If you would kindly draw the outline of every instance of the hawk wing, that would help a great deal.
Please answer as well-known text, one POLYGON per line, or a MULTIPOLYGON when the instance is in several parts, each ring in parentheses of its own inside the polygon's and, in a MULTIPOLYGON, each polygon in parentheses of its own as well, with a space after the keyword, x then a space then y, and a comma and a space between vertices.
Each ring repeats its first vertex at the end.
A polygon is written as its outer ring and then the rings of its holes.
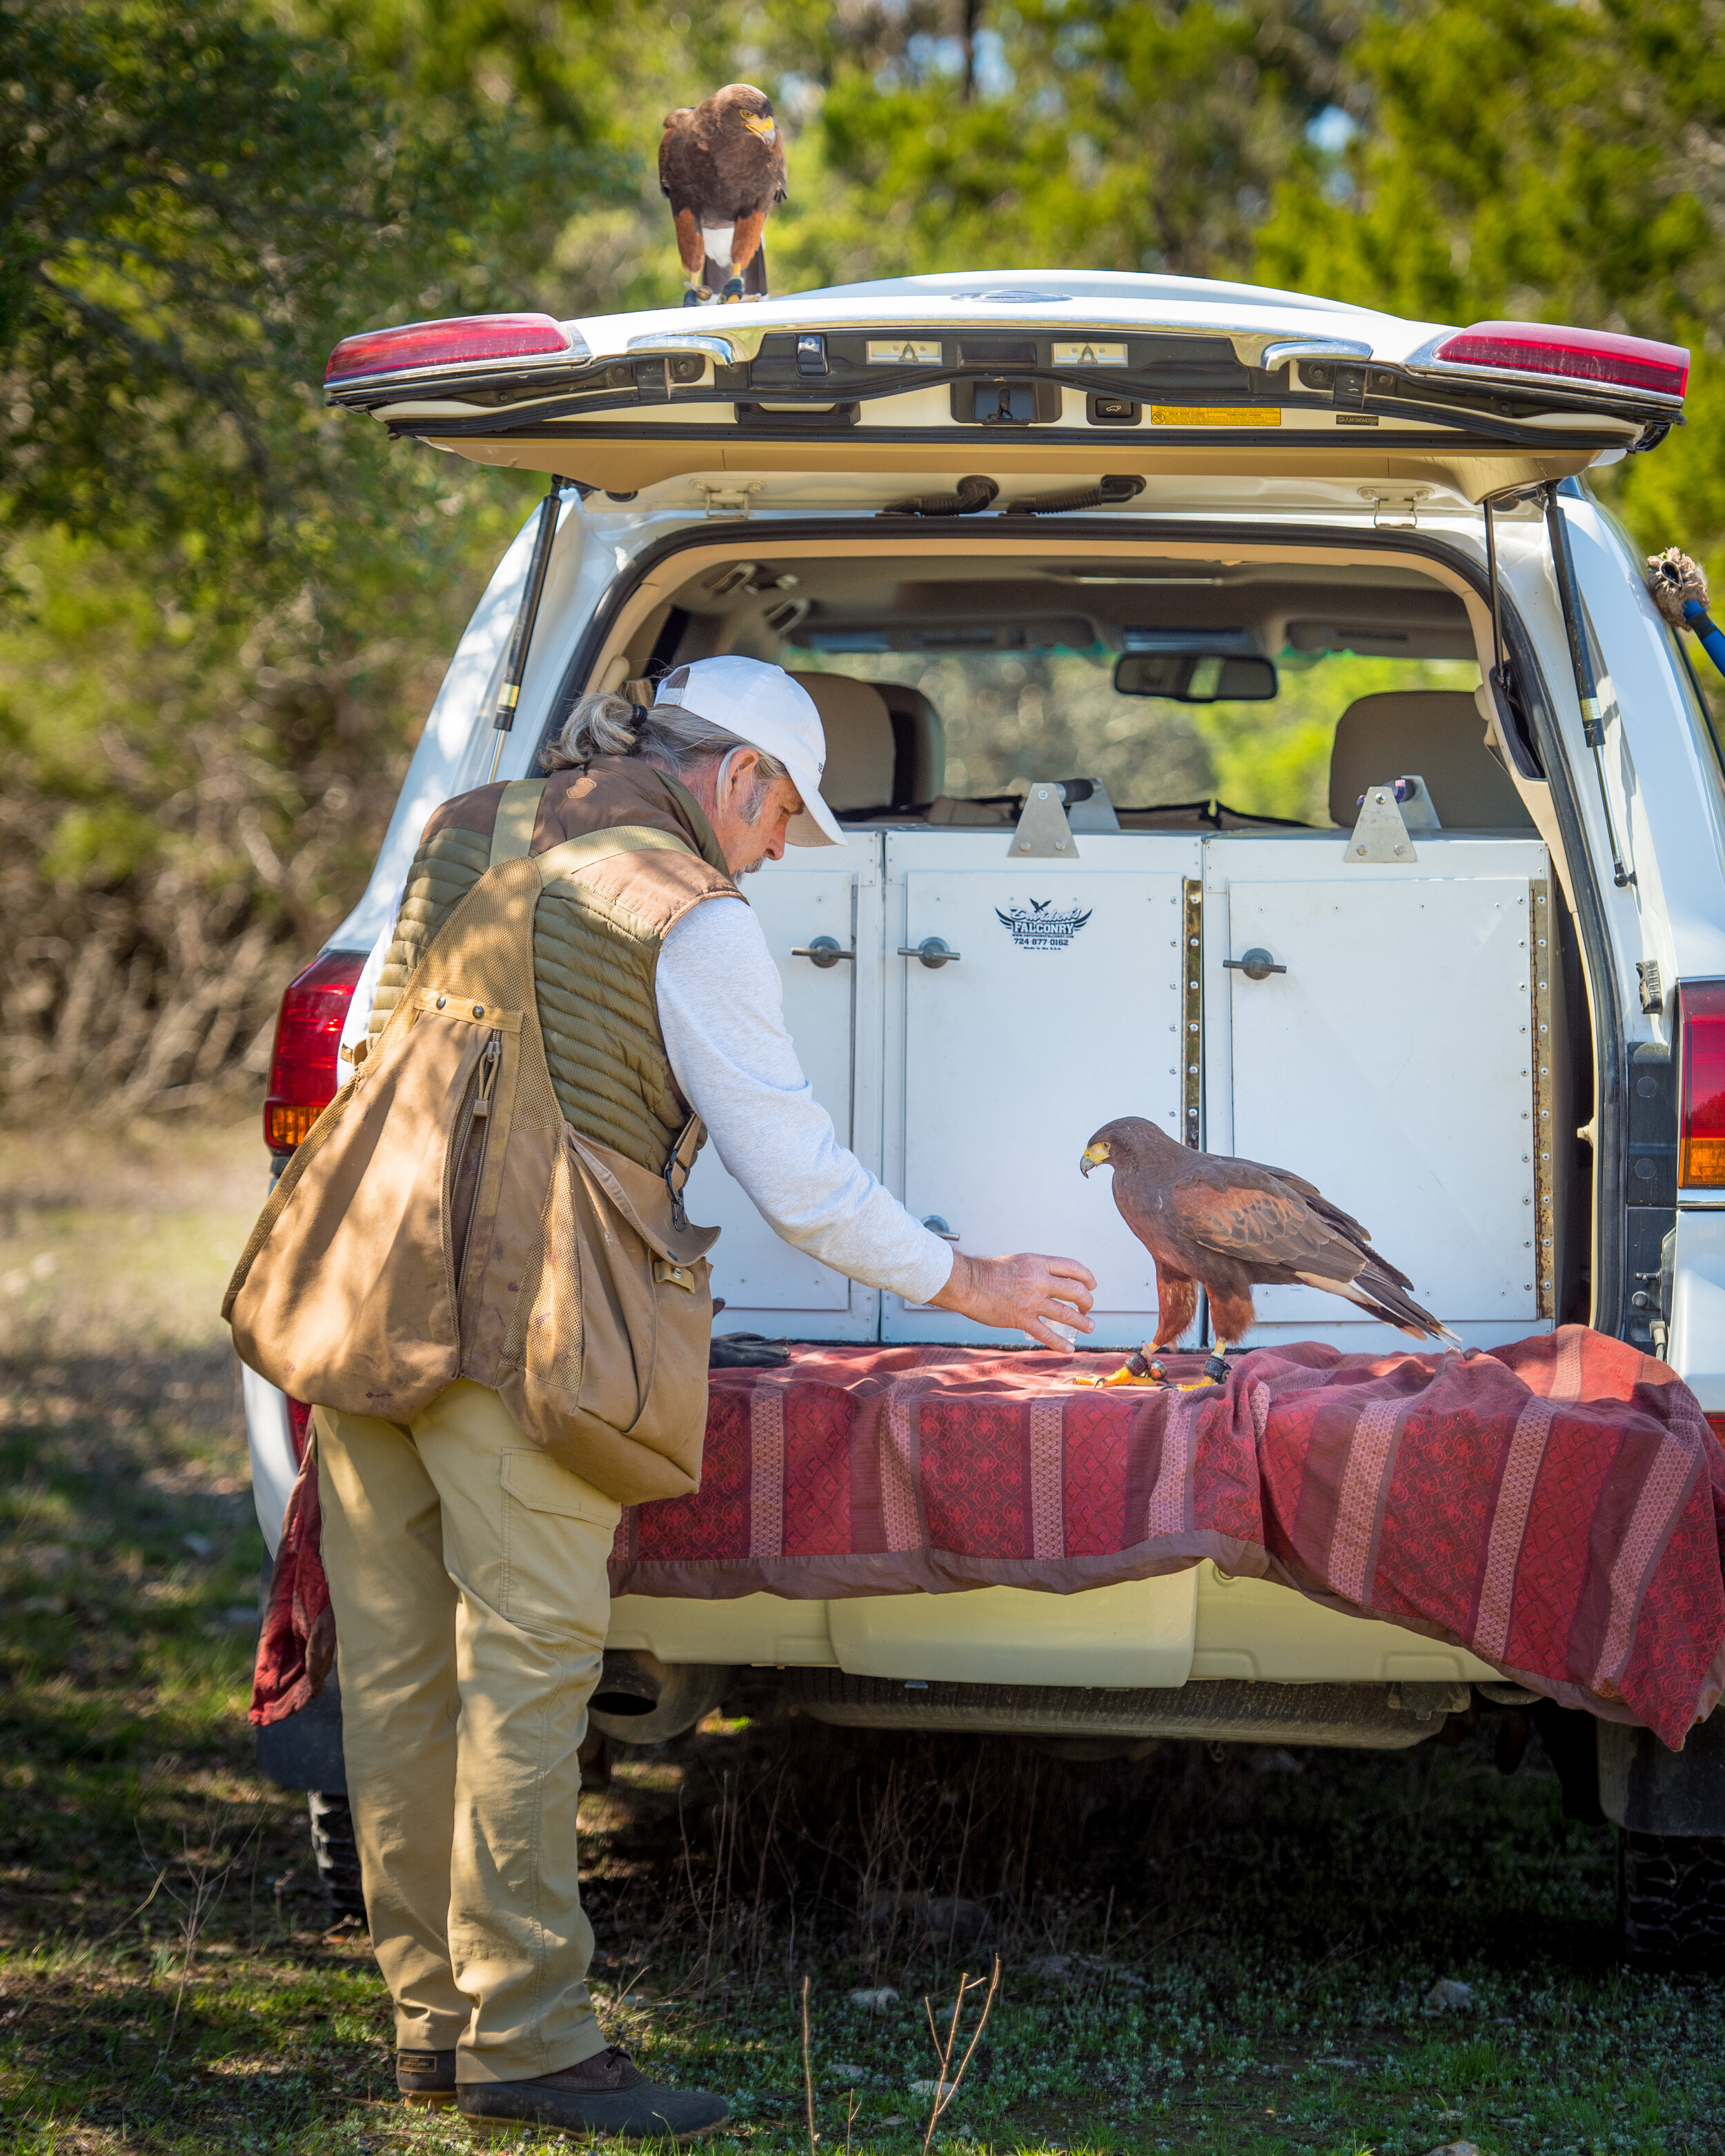
POLYGON ((1298 1194, 1337 1232, 1363 1245, 1369 1245, 1370 1233, 1359 1222, 1328 1200, 1315 1185, 1289 1170, 1232 1157, 1213 1156, 1217 1165, 1232 1172, 1240 1172, 1242 1183, 1255 1177, 1266 1178, 1298 1194))
POLYGON ((1281 1268, 1303 1276, 1351 1283, 1367 1254, 1330 1224, 1301 1194, 1266 1175, 1262 1182, 1192 1180, 1178 1184, 1168 1194, 1166 1209, 1174 1225, 1194 1241, 1250 1268, 1281 1268))
MULTIPOLYGON (((1199 1262, 1186 1261, 1203 1278, 1202 1253, 1206 1248, 1244 1266, 1250 1280, 1273 1268, 1348 1300, 1414 1337, 1427 1337, 1460 1345, 1457 1337, 1409 1295, 1412 1281, 1363 1240, 1333 1224, 1338 1221, 1355 1225, 1322 1199, 1307 1199, 1283 1183, 1275 1172, 1259 1169, 1250 1179, 1194 1178, 1174 1187, 1165 1201, 1165 1215, 1199 1250, 1199 1262)), ((1250 1322, 1250 1302, 1243 1312, 1250 1322)))
POLYGON ((689 130, 695 115, 693 108, 675 108, 665 116, 658 161, 659 179, 662 194, 677 208, 694 204, 699 184, 691 163, 701 157, 700 146, 692 140, 689 130))

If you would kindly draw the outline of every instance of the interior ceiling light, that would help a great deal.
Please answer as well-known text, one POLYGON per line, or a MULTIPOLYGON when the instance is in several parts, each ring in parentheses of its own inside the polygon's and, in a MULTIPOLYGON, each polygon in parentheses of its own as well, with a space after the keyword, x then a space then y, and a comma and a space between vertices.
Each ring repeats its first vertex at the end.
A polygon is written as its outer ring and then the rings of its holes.
POLYGON ((1059 564, 1048 566, 1046 574, 1082 585, 1216 585, 1226 581, 1226 572, 1237 565, 1230 563, 1200 563, 1138 568, 1129 566, 1095 565, 1069 567, 1059 564))

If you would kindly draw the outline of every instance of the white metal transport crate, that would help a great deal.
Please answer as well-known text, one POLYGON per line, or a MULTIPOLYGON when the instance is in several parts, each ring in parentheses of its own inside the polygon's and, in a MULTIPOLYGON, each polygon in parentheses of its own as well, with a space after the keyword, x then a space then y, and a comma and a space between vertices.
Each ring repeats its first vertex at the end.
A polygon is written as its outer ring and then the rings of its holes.
MULTIPOLYGON (((1537 1260, 1552 1233, 1549 1056, 1543 1105, 1535 1047, 1550 1017, 1549 861, 1540 841, 1423 833, 1417 867, 1349 865, 1338 835, 1075 834, 1076 860, 1018 862, 1004 833, 898 831, 852 838, 855 865, 834 870, 824 850, 767 865, 748 887, 784 977, 786 1020, 839 1132, 912 1210, 980 1255, 1014 1245, 1081 1254, 1098 1278, 1093 1344, 1137 1345, 1155 1330, 1154 1270, 1101 1188, 1081 1180, 1077 1158, 1091 1132, 1119 1114, 1142 1113, 1212 1149, 1293 1168, 1417 1265, 1414 1292, 1472 1345, 1492 1345, 1550 1327, 1554 1299, 1537 1260), (1283 970, 1255 978, 1243 961, 1257 949, 1283 970)), ((713 1280, 729 1325, 813 1339, 1006 1340, 949 1314, 878 1299, 778 1242, 709 1152, 688 1188, 692 1216, 721 1225, 713 1280)), ((1399 1334, 1311 1289, 1260 1289, 1256 1338, 1312 1337, 1361 1353, 1396 1345, 1399 1334)))

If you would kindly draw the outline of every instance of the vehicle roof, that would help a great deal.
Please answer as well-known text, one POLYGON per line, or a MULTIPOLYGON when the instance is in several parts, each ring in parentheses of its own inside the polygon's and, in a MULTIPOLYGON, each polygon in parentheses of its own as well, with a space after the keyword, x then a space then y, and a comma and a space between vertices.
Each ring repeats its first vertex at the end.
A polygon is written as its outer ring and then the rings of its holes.
POLYGON ((742 350, 768 330, 898 324, 1038 325, 1058 332, 1064 320, 1081 321, 1087 326, 1230 335, 1245 362, 1256 362, 1265 342, 1291 337, 1343 338, 1369 347, 1372 356, 1388 360, 1407 358, 1454 326, 1414 321, 1346 303, 1250 284, 1149 274, 1101 271, 980 270, 867 281, 778 295, 757 301, 578 317, 565 324, 596 357, 621 352, 680 331, 724 336, 742 350))

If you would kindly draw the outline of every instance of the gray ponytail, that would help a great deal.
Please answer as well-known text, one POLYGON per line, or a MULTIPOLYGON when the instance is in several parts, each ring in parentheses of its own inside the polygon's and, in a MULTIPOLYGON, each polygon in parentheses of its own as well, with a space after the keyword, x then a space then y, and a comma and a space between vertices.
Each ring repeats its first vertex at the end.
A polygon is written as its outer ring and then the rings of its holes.
MULTIPOLYGON (((718 725, 676 705, 647 705, 616 692, 603 692, 582 698, 541 758, 547 773, 583 766, 599 756, 633 756, 680 778, 692 765, 721 758, 733 750, 751 746, 718 725)), ((768 782, 788 776, 783 762, 759 750, 759 781, 768 782)), ((623 686, 645 693, 647 683, 630 680, 623 686)))
POLYGON ((586 765, 595 756, 626 756, 639 753, 641 722, 649 716, 648 708, 612 691, 587 696, 578 701, 557 736, 543 752, 541 763, 547 773, 586 765))

